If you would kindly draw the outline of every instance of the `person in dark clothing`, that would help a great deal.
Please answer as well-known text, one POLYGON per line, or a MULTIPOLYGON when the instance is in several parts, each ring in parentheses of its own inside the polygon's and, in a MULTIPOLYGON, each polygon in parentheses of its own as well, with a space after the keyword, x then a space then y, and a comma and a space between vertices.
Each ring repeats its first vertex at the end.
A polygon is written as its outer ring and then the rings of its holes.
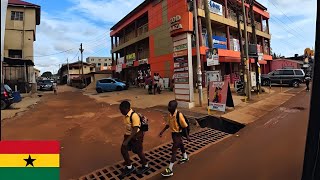
POLYGON ((307 75, 305 78, 305 82, 307 87, 306 90, 306 91, 310 91, 309 86, 311 78, 307 75))

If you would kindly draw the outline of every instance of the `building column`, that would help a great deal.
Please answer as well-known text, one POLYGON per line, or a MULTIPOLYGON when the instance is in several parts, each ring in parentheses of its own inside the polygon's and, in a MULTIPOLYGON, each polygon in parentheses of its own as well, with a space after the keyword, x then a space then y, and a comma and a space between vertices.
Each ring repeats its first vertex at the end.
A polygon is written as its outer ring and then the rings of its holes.
POLYGON ((265 54, 265 50, 264 41, 264 37, 262 37, 262 46, 263 52, 261 53, 265 54))
POLYGON ((267 29, 268 35, 270 31, 269 30, 269 20, 267 18, 266 23, 267 27, 266 27, 267 29))
POLYGON ((114 53, 111 53, 112 65, 112 66, 116 65, 114 57, 114 53))
POLYGON ((263 27, 263 17, 264 16, 260 15, 261 19, 261 31, 264 32, 263 27))
POLYGON ((115 36, 115 47, 119 46, 118 45, 118 38, 119 37, 115 36))
POLYGON ((115 37, 111 36, 111 49, 115 48, 114 47, 114 40, 113 42, 114 38, 115 37))
POLYGON ((226 29, 227 43, 227 49, 230 50, 230 28, 227 24, 226 29))
POLYGON ((137 21, 135 21, 135 37, 139 36, 138 35, 137 26, 137 21))
POLYGON ((225 18, 228 18, 228 5, 227 0, 224 0, 225 8, 225 18))

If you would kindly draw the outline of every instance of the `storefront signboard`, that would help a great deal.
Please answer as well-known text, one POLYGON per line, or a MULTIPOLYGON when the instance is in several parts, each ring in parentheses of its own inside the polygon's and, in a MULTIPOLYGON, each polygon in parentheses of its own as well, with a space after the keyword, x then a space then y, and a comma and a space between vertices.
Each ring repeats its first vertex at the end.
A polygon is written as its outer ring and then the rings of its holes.
POLYGON ((213 51, 211 51, 213 52, 207 51, 206 55, 207 53, 207 66, 210 66, 219 65, 219 59, 218 50, 217 48, 213 48, 213 51))
POLYGON ((116 67, 116 72, 120 73, 122 70, 122 64, 117 64, 116 67))
POLYGON ((213 40, 213 48, 222 49, 227 49, 227 38, 222 36, 212 36, 213 40))
POLYGON ((130 60, 135 60, 136 58, 135 53, 131 53, 131 54, 126 55, 126 59, 127 61, 130 60))
POLYGON ((146 58, 144 59, 138 60, 139 64, 140 65, 144 64, 148 64, 148 58, 146 58))
POLYGON ((182 45, 174 46, 174 52, 180 51, 188 49, 188 48, 187 44, 180 44, 182 45))
POLYGON ((208 0, 208 3, 210 12, 214 13, 215 14, 219 14, 217 15, 223 16, 223 9, 221 4, 217 3, 212 0, 208 0))
POLYGON ((183 50, 183 51, 174 52, 173 54, 173 58, 174 57, 186 56, 188 53, 188 51, 187 50, 183 50))
POLYGON ((221 78, 221 74, 220 70, 217 70, 213 71, 207 71, 206 74, 206 85, 209 85, 209 82, 215 81, 219 81, 223 80, 221 78))
POLYGON ((124 57, 121 57, 117 59, 117 64, 124 64, 124 57))

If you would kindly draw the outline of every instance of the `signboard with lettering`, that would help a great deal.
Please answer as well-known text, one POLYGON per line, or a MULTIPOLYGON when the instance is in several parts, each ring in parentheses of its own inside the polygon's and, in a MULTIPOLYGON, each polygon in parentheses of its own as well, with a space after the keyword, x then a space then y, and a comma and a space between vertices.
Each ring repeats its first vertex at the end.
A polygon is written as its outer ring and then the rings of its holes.
POLYGON ((174 57, 186 56, 188 53, 188 51, 187 50, 183 50, 183 51, 174 52, 173 54, 173 58, 174 57))
POLYGON ((223 9, 221 4, 217 3, 212 0, 208 0, 208 3, 210 12, 214 13, 215 14, 219 14, 217 15, 223 16, 223 9))
POLYGON ((180 25, 181 16, 179 15, 177 15, 173 17, 170 19, 170 28, 169 30, 170 32, 184 28, 183 27, 181 23, 180 25))
POLYGON ((144 59, 138 60, 139 64, 140 65, 144 64, 148 64, 148 59, 146 58, 144 59))
POLYGON ((117 64, 124 64, 124 57, 121 57, 117 59, 117 64))
POLYGON ((227 38, 222 36, 212 36, 213 40, 213 48, 222 49, 227 49, 227 38))
POLYGON ((187 44, 182 44, 174 47, 174 52, 185 50, 188 48, 187 44))
POLYGON ((126 59, 127 61, 130 60, 135 60, 136 58, 135 53, 131 53, 131 54, 126 55, 126 59))
POLYGON ((122 64, 118 64, 117 66, 116 64, 116 72, 120 73, 122 70, 122 64))

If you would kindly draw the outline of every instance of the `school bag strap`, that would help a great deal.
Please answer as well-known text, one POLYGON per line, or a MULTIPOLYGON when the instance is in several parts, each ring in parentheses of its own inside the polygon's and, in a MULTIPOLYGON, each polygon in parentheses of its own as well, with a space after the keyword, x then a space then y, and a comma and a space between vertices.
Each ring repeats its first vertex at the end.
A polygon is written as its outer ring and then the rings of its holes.
POLYGON ((182 129, 180 121, 180 113, 181 112, 177 111, 176 118, 179 128, 180 131, 182 129))

